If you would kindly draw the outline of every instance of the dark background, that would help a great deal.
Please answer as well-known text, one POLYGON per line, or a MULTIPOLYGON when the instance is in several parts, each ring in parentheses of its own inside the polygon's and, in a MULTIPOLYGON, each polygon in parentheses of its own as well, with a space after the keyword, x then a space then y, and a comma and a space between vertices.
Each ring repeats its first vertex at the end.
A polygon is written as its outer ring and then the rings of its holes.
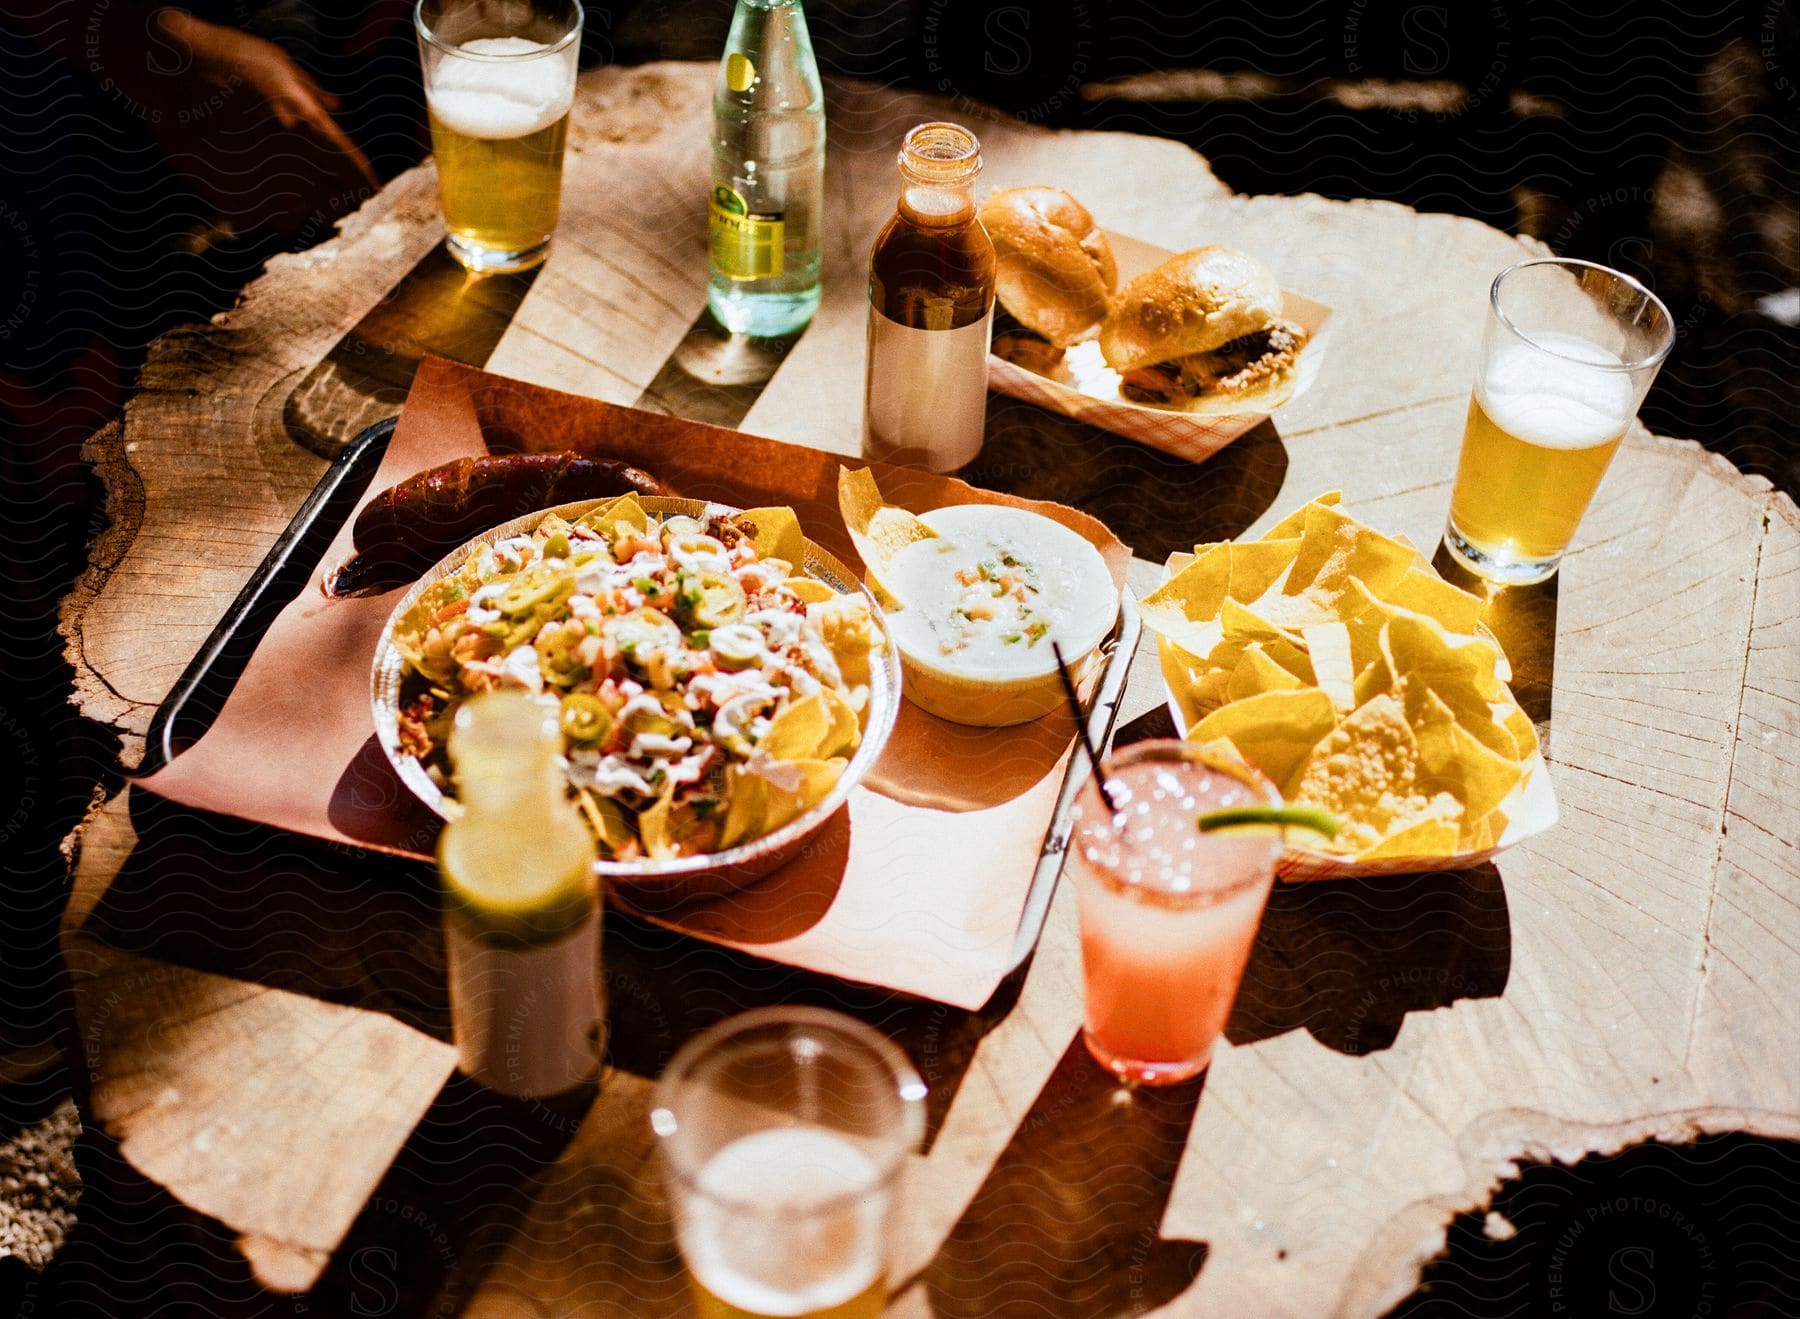
MULTIPOLYGON (((1674 5, 1607 0, 1263 0, 1255 4, 1058 0, 808 0, 822 69, 985 101, 1044 125, 1157 133, 1193 145, 1236 190, 1376 198, 1466 215, 1641 276, 1671 306, 1679 340, 1642 414, 1655 431, 1694 438, 1792 493, 1800 492, 1800 447, 1795 438, 1800 303, 1800 0, 1674 5)), ((7 533, 0 634, 7 680, 0 716, 21 773, 4 838, 7 928, 0 978, 0 1193, 66 1226, 69 1117, 58 1053, 64 1010, 52 938, 66 870, 58 845, 112 772, 111 734, 73 718, 54 614, 105 514, 79 453, 85 436, 118 415, 149 343, 161 332, 227 308, 271 254, 316 244, 364 194, 318 175, 285 180, 256 147, 256 107, 241 96, 209 108, 185 137, 108 83, 115 48, 135 49, 149 7, 118 0, 46 0, 0 7, 0 499, 7 533), (202 131, 223 127, 250 140, 221 148, 202 131)), ((1799 1313, 1792 1254, 1797 1160, 1792 1147, 1727 1136, 1685 1147, 1648 1146, 1571 1170, 1534 1168, 1495 1199, 1506 1225, 1469 1215, 1407 1314, 1670 1313, 1799 1313), (1696 1289, 1645 1300, 1597 1265, 1568 1299, 1543 1291, 1547 1258, 1641 1262, 1639 1248, 1687 1263, 1696 1289), (1667 1217, 1583 1216, 1616 1191, 1686 1207, 1705 1232, 1664 1240, 1667 1217), (1597 1224, 1568 1241, 1570 1222, 1597 1224)), ((192 6, 196 15, 269 37, 343 102, 337 117, 386 180, 424 154, 417 63, 406 4, 245 3, 192 6)), ((98 1308, 117 1313, 205 1313, 205 1300, 160 1300, 156 1259, 182 1260, 92 1163, 75 1245, 38 1276, 0 1214, 0 1314, 13 1283, 39 1314, 58 1312, 59 1278, 109 1259, 132 1285, 98 1308)), ((727 0, 620 0, 589 6, 584 64, 718 56, 732 7, 727 0)))

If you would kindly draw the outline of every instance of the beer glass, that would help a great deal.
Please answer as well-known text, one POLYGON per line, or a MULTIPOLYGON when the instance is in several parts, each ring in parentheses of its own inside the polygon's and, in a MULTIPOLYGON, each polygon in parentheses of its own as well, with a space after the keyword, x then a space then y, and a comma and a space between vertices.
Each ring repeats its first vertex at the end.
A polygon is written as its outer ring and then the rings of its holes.
POLYGON ((429 120, 450 253, 466 267, 478 273, 524 269, 543 261, 558 218, 564 148, 573 97, 583 15, 578 0, 420 0, 414 12, 429 120))
POLYGON ((1633 278, 1591 262, 1539 257, 1510 266, 1495 279, 1444 539, 1454 557, 1481 577, 1504 584, 1536 583, 1552 575, 1657 371, 1674 343, 1673 324, 1665 305, 1633 278))
POLYGON ((661 1147, 679 1246, 689 1270, 697 1312, 705 1319, 856 1319, 880 1314, 885 1304, 887 1249, 900 1177, 922 1134, 925 1085, 899 1049, 877 1032, 845 1016, 820 1009, 783 1007, 747 1012, 705 1031, 677 1052, 657 1086, 650 1120, 661 1147))

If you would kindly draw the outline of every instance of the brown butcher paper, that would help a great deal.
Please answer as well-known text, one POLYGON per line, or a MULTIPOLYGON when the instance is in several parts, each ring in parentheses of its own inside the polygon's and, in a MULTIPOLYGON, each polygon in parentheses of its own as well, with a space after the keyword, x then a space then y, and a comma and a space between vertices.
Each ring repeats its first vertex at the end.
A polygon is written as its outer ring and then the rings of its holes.
MULTIPOLYGON (((1072 742, 1073 723, 1063 714, 1016 729, 977 729, 948 724, 904 703, 893 738, 870 774, 800 856, 748 889, 656 917, 689 933, 792 965, 973 1008, 985 1002, 1003 976, 1072 742)), ((330 600, 315 585, 320 571, 350 553, 348 520, 313 573, 313 582, 277 617, 206 736, 139 786, 184 805, 343 844, 429 859, 439 823, 400 783, 375 741, 369 695, 371 659, 397 593, 330 600)), ((623 459, 656 475, 683 495, 746 507, 783 504, 794 506, 806 534, 847 563, 860 564, 837 509, 837 473, 848 460, 820 451, 546 389, 430 358, 422 365, 368 497, 421 470, 470 454, 572 450, 589 457, 623 459)), ((980 491, 947 477, 871 464, 887 500, 916 511, 977 500, 1026 507, 1060 520, 1094 542, 1122 586, 1130 554, 1100 523, 1074 510, 980 491)))

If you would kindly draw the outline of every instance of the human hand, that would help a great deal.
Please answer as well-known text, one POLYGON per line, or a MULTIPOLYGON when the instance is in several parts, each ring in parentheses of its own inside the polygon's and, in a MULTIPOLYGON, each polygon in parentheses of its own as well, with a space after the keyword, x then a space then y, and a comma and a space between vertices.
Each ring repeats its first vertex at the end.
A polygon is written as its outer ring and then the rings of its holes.
POLYGON ((161 15, 164 30, 192 53, 195 69, 206 82, 225 92, 244 85, 261 99, 282 129, 305 132, 338 151, 372 190, 380 183, 369 161, 331 115, 340 106, 339 98, 323 88, 280 47, 268 40, 225 26, 209 23, 178 10, 164 10, 161 15))

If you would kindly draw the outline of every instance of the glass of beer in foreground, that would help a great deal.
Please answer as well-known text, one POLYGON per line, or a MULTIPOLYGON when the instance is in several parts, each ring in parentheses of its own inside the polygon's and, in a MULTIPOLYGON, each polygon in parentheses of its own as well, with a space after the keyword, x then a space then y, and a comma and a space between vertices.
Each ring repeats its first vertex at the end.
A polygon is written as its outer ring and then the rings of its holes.
POLYGON ((1673 323, 1664 304, 1634 279, 1611 269, 1578 260, 1540 257, 1510 266, 1495 279, 1445 536, 1447 547, 1462 564, 1480 576, 1506 585, 1540 582, 1552 575, 1657 371, 1674 343, 1673 323))
POLYGON ((708 1029, 677 1052, 657 1086, 650 1119, 663 1154, 676 1231, 701 1319, 873 1319, 886 1305, 887 1253, 901 1176, 922 1135, 925 1085, 899 1049, 877 1032, 845 1016, 820 1009, 785 1007, 748 1012, 708 1029))
POLYGON ((1156 740, 1135 744, 1104 759, 1103 767, 1110 803, 1091 779, 1077 797, 1069 860, 1078 898, 1085 1008, 1084 1041, 1093 1058, 1123 1080, 1144 1085, 1174 1084, 1206 1070, 1234 1002, 1262 916, 1283 844, 1278 830, 1200 832, 1198 816, 1209 811, 1282 805, 1278 791, 1256 771, 1184 741, 1156 740))
POLYGON ((543 261, 558 218, 564 149, 575 84, 583 14, 578 0, 419 0, 415 13, 428 114, 450 252, 467 268, 478 273, 524 269, 543 261))

